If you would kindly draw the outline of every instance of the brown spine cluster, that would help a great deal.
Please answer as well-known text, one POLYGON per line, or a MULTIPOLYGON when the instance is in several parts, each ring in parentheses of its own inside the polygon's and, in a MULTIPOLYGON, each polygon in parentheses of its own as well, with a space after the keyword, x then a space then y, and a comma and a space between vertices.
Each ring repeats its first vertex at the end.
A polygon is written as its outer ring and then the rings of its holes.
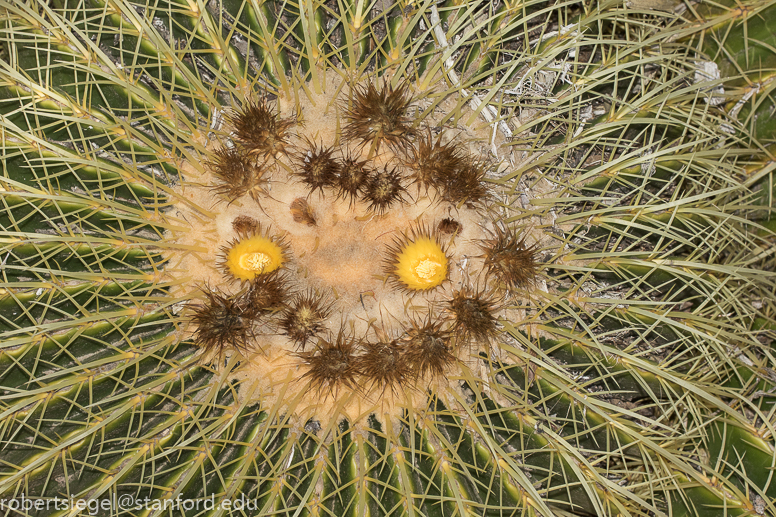
POLYGON ((362 353, 356 359, 356 368, 360 375, 372 382, 372 387, 384 390, 388 388, 394 389, 404 384, 410 374, 403 348, 396 339, 392 341, 378 341, 365 343, 362 347, 362 353))
POLYGON ((359 160, 348 153, 342 158, 338 183, 338 197, 344 199, 348 199, 351 208, 355 200, 365 194, 368 182, 373 173, 368 166, 368 161, 364 160, 359 160))
POLYGON ((348 140, 371 145, 372 152, 377 152, 382 142, 386 142, 393 150, 400 150, 406 147, 415 133, 412 120, 406 115, 412 100, 409 94, 409 84, 405 82, 395 88, 385 81, 379 91, 374 83, 370 82, 363 86, 357 86, 352 89, 352 98, 350 103, 344 106, 345 117, 348 121, 342 130, 343 136, 348 140))
POLYGON ((305 377, 309 379, 311 385, 316 387, 320 391, 325 388, 329 388, 334 391, 343 386, 354 388, 356 379, 358 375, 357 362, 355 352, 357 341, 353 338, 345 334, 344 330, 340 330, 336 338, 328 340, 320 338, 315 351, 301 353, 300 357, 308 367, 305 377))
POLYGON ((308 342, 319 335, 326 329, 325 322, 331 312, 330 299, 326 296, 319 295, 315 290, 309 290, 304 293, 297 294, 290 304, 285 308, 280 323, 280 327, 297 348, 304 349, 308 342))
POLYGON ((318 391, 327 388, 335 393, 340 387, 355 388, 367 385, 374 389, 395 390, 421 378, 440 377, 457 359, 457 351, 472 340, 489 341, 496 332, 495 305, 482 294, 459 290, 448 303, 449 318, 435 318, 430 314, 423 320, 412 319, 398 339, 373 341, 351 337, 346 333, 344 323, 335 337, 321 337, 328 332, 326 321, 331 312, 327 298, 312 291, 296 295, 289 303, 287 276, 277 271, 253 282, 246 291, 231 297, 216 291, 205 291, 207 302, 196 307, 191 319, 197 327, 196 341, 206 352, 215 352, 220 356, 231 349, 243 353, 260 351, 256 338, 263 333, 277 330, 286 335, 302 351, 310 342, 317 339, 315 349, 297 354, 308 368, 305 376, 318 391), (356 383, 361 378, 365 383, 356 383))
POLYGON ((287 300, 290 296, 289 287, 290 286, 288 274, 285 270, 277 270, 270 273, 259 276, 250 283, 245 298, 245 302, 248 306, 250 311, 256 314, 268 315, 277 313, 285 308, 287 300))
POLYGON ((411 320, 410 326, 406 331, 403 340, 403 345, 405 361, 417 376, 442 376, 446 368, 457 360, 454 354, 455 344, 452 333, 446 326, 447 321, 434 319, 431 314, 423 321, 411 320))
POLYGON ((214 187, 214 191, 232 202, 246 194, 250 194, 255 197, 259 194, 264 193, 267 181, 265 178, 266 170, 259 165, 248 155, 238 148, 222 147, 214 151, 212 161, 205 162, 220 183, 214 187))
POLYGON ((348 200, 352 207, 357 199, 365 203, 368 211, 381 216, 395 205, 408 202, 405 188, 410 184, 416 185, 418 193, 434 192, 441 200, 459 206, 473 207, 484 202, 488 192, 484 179, 490 163, 474 158, 456 141, 442 143, 442 133, 434 140, 429 129, 424 137, 418 137, 418 132, 408 113, 412 100, 407 82, 395 88, 386 82, 379 88, 373 83, 355 87, 350 102, 342 108, 346 122, 341 133, 345 141, 360 147, 370 144, 369 159, 361 160, 353 156, 346 146, 340 148, 343 159, 334 158, 335 147, 326 147, 308 140, 301 150, 290 151, 292 118, 282 119, 264 98, 247 102, 243 108, 228 115, 236 147, 217 149, 214 153, 215 159, 207 164, 220 182, 213 189, 231 202, 249 193, 258 203, 261 195, 266 194, 267 176, 274 159, 283 154, 295 157, 294 174, 308 186, 310 192, 334 189, 338 197, 348 200), (376 166, 372 161, 384 141, 391 150, 399 166, 388 165, 376 166))
POLYGON ((215 192, 224 197, 231 203, 248 193, 257 203, 266 192, 267 178, 273 160, 279 155, 285 153, 291 136, 290 129, 294 124, 294 119, 282 119, 273 109, 265 97, 255 100, 249 100, 242 108, 227 115, 226 119, 233 129, 234 145, 220 147, 213 152, 214 159, 205 163, 220 183, 213 187, 215 192))
POLYGON ((485 161, 472 158, 457 141, 442 143, 442 133, 434 140, 429 129, 424 137, 418 137, 418 130, 406 114, 412 101, 406 82, 395 88, 384 82, 380 90, 370 82, 367 86, 355 88, 350 104, 344 107, 345 117, 348 121, 341 132, 346 140, 362 144, 369 143, 375 153, 384 140, 408 172, 403 173, 396 168, 378 170, 364 183, 363 198, 371 211, 381 214, 388 210, 392 204, 404 202, 405 184, 415 184, 419 193, 428 194, 431 189, 443 200, 458 206, 464 205, 472 207, 484 202, 488 192, 484 182, 485 175, 490 165, 485 161))
POLYGON ((496 333, 496 305, 482 292, 458 291, 448 303, 448 317, 436 318, 431 312, 423 319, 410 319, 409 324, 398 339, 361 340, 343 338, 345 331, 341 329, 336 339, 319 341, 317 349, 301 356, 309 368, 308 375, 316 388, 329 387, 333 393, 340 387, 366 386, 383 391, 401 389, 408 385, 416 385, 419 379, 442 378, 450 366, 458 362, 458 352, 474 340, 489 343, 496 333), (336 347, 343 356, 347 349, 347 367, 336 368, 324 367, 324 362, 333 358, 331 347, 336 347), (362 379, 362 383, 353 383, 358 378, 362 379), (347 347, 338 343, 346 341, 347 347))
POLYGON ((242 109, 233 112, 227 116, 227 120, 233 127, 233 134, 240 147, 250 156, 257 157, 261 162, 285 152, 291 135, 289 130, 294 124, 293 118, 285 119, 281 118, 270 105, 267 97, 262 97, 256 100, 248 100, 242 109))
POLYGON ((335 339, 320 339, 315 350, 299 355, 308 368, 306 375, 317 389, 328 388, 333 393, 343 386, 367 391, 366 388, 383 391, 402 389, 410 382, 414 383, 421 377, 429 375, 441 375, 447 367, 457 360, 452 352, 454 346, 451 333, 441 329, 443 323, 428 322, 420 324, 412 321, 413 327, 400 339, 380 339, 373 341, 364 339, 346 338, 342 328, 335 339))
POLYGON ((368 178, 365 189, 364 199, 369 205, 368 209, 380 215, 384 213, 394 204, 403 201, 403 195, 405 191, 400 174, 396 168, 389 169, 386 165, 382 170, 377 171, 368 178))
POLYGON ((190 304, 189 309, 192 313, 190 319, 196 329, 194 340, 206 355, 213 355, 220 360, 226 351, 235 350, 246 352, 255 346, 256 329, 253 315, 247 308, 240 298, 227 295, 216 289, 212 289, 205 287, 203 291, 205 299, 202 303, 190 304))
POLYGON ((248 216, 242 215, 235 218, 232 222, 232 227, 236 234, 245 237, 260 232, 260 223, 255 219, 248 216))
POLYGON ((339 161, 333 157, 334 151, 334 147, 326 147, 307 140, 306 148, 297 154, 296 158, 298 165, 296 174, 308 187, 311 193, 318 189, 323 193, 324 187, 334 187, 337 183, 341 168, 339 161))
POLYGON ((453 318, 452 332, 463 337, 464 341, 476 340, 482 342, 487 342, 496 335, 497 323, 495 315, 499 307, 489 294, 483 290, 476 290, 464 288, 455 292, 446 307, 453 318))
POLYGON ((483 240, 479 246, 482 250, 488 275, 493 275, 509 289, 523 288, 532 284, 537 275, 536 245, 526 245, 525 236, 519 237, 513 230, 496 227, 495 236, 491 239, 483 240))

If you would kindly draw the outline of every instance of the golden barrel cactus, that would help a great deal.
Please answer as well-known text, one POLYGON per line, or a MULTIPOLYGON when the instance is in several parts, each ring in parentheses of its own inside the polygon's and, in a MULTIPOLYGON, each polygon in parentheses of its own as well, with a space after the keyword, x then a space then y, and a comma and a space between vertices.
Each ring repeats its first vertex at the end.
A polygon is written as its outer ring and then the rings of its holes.
POLYGON ((0 81, 2 280, 0 299, 0 496, 4 510, 35 515, 389 515, 393 516, 622 515, 763 515, 776 513, 774 310, 774 74, 776 67, 773 2, 543 1, 352 2, 348 0, 0 0, 0 81))

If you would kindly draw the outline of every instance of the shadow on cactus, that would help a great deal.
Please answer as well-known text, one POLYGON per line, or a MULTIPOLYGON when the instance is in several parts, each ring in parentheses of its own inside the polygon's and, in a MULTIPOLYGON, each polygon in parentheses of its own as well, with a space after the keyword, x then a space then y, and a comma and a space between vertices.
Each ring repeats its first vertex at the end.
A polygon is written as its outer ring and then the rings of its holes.
POLYGON ((774 460, 774 197, 769 97, 774 77, 773 4, 547 3, 325 3, 60 0, 1 3, 0 121, 3 137, 0 322, 1 498, 119 500, 141 504, 113 510, 128 515, 166 501, 248 501, 251 513, 354 515, 734 515, 775 513, 774 460))

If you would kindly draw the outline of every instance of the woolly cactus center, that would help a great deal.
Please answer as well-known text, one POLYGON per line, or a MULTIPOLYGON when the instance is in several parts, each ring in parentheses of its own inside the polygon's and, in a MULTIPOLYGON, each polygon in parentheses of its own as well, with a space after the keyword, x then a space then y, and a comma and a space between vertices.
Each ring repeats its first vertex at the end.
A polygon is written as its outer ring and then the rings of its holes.
MULTIPOLYGON (((294 419, 347 417, 352 423, 360 422, 372 412, 385 416, 402 414, 398 407, 425 405, 429 385, 446 391, 450 378, 468 373, 469 365, 479 364, 478 350, 467 344, 472 332, 466 329, 456 346, 453 328, 456 318, 449 307, 451 288, 484 281, 486 270, 479 245, 493 230, 489 212, 465 204, 455 203, 438 193, 440 188, 419 189, 412 169, 404 163, 413 155, 398 145, 368 145, 361 140, 367 126, 348 139, 336 109, 337 99, 325 96, 311 101, 278 98, 277 112, 283 121, 296 114, 305 122, 289 129, 291 151, 266 164, 264 189, 225 200, 225 190, 206 186, 220 184, 207 170, 183 194, 216 216, 204 217, 184 211, 188 220, 203 221, 180 241, 197 249, 204 244, 208 251, 189 254, 175 267, 191 276, 190 285, 218 286, 239 302, 248 294, 256 298, 265 287, 258 281, 266 274, 281 268, 281 288, 286 296, 285 306, 275 310, 257 311, 248 345, 234 353, 245 355, 235 378, 246 381, 240 398, 281 404, 292 393, 294 419), (232 282, 213 267, 207 253, 219 254, 228 242, 236 242, 227 256, 228 275, 243 282, 232 282), (262 238, 244 237, 253 225, 268 229, 262 238), (330 345, 340 335, 352 346, 346 351, 330 345)), ((454 148, 463 156, 477 151, 459 136, 454 148)), ((402 123, 379 121, 384 129, 404 130, 402 123)), ((494 324, 490 318, 485 323, 487 333, 494 324)))
MULTIPOLYGON (((319 241, 318 247, 314 252, 306 254, 298 259, 311 279, 318 280, 321 286, 333 287, 340 294, 351 293, 356 296, 362 291, 375 288, 380 282, 372 276, 380 272, 380 256, 378 247, 364 239, 364 235, 369 234, 365 224, 357 221, 342 221, 334 226, 318 232, 316 236, 319 241)), ((304 249, 302 239, 291 239, 292 245, 296 244, 296 249, 304 249)))

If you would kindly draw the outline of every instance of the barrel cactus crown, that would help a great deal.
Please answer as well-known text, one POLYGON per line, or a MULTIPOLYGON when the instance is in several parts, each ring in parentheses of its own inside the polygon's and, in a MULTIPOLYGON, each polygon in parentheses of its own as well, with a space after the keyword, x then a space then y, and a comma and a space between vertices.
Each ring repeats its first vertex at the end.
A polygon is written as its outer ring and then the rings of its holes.
POLYGON ((2 281, 0 292, 0 498, 13 513, 40 515, 114 514, 119 515, 763 515, 776 513, 775 448, 776 221, 774 214, 774 2, 591 2, 503 1, 384 2, 237 0, 0 0, 0 77, 2 281))

